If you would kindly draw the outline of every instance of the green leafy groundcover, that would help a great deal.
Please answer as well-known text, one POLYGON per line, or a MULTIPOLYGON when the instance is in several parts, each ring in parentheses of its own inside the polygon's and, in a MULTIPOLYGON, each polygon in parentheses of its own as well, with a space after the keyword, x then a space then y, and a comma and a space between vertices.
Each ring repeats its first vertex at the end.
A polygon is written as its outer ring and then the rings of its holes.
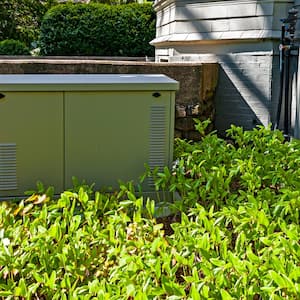
MULTIPOLYGON (((228 140, 219 139, 215 133, 207 134, 198 144, 176 139, 177 164, 172 170, 154 171, 147 174, 155 177, 157 190, 173 191, 177 195, 173 203, 169 205, 173 215, 166 218, 156 218, 157 212, 154 201, 135 196, 133 184, 121 184, 119 190, 110 194, 95 192, 89 187, 83 185, 62 193, 59 199, 53 201, 50 190, 32 195, 18 204, 2 203, 0 210, 0 296, 4 299, 200 299, 300 299, 300 237, 299 219, 300 197, 300 145, 298 141, 286 142, 280 132, 259 127, 249 132, 237 127, 232 127, 228 132, 228 140), (167 225, 171 226, 172 231, 166 232, 167 225)), ((197 127, 201 133, 207 124, 198 122, 197 127)))

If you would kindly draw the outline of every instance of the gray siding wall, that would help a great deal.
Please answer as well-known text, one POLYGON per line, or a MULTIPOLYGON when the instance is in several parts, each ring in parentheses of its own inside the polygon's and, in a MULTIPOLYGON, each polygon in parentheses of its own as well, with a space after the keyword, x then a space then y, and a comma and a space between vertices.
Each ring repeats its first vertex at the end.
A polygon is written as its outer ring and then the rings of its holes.
POLYGON ((277 1, 275 0, 245 0, 223 1, 202 1, 159 0, 155 2, 155 8, 157 12, 157 36, 153 43, 158 43, 182 41, 186 42, 193 41, 199 41, 249 39, 280 38, 280 19, 286 15, 288 8, 294 4, 294 1, 288 0, 277 1))
MULTIPOLYGON (((157 14, 157 38, 151 42, 156 48, 156 61, 189 62, 220 62, 221 70, 216 97, 216 115, 215 124, 219 132, 224 132, 232 123, 250 129, 257 124, 267 125, 275 120, 277 108, 279 83, 278 50, 281 27, 280 19, 287 16, 288 9, 295 5, 294 1, 259 0, 211 1, 203 1, 159 0, 154 3, 157 14)), ((293 61, 294 67, 297 65, 296 60, 293 61)))

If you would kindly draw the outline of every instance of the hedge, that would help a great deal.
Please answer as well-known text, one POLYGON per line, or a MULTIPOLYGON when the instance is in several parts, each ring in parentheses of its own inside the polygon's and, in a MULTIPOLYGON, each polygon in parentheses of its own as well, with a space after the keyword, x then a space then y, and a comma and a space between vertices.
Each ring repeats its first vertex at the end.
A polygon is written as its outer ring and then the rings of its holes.
POLYGON ((42 22, 41 28, 40 45, 42 55, 77 55, 100 56, 154 56, 154 48, 149 43, 155 36, 155 13, 151 4, 138 4, 118 5, 112 6, 104 4, 95 3, 85 4, 76 4, 69 3, 60 5, 54 7, 47 12, 42 22))

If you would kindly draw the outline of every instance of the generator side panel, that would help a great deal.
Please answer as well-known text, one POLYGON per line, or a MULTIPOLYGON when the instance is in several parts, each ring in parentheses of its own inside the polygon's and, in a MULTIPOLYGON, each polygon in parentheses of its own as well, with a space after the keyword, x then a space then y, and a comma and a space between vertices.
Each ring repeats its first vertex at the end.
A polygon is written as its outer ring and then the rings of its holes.
POLYGON ((0 198, 23 196, 25 191, 35 189, 37 180, 43 182, 45 186, 54 186, 58 192, 63 189, 63 92, 1 92, 3 96, 0 100, 0 198))

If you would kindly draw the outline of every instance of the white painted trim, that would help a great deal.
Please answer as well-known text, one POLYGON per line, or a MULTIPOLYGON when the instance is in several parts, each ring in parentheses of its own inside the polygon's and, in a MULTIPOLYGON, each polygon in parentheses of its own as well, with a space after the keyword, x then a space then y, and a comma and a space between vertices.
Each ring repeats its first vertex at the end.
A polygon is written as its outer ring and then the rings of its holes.
POLYGON ((223 43, 227 41, 233 41, 231 40, 240 41, 249 41, 267 39, 279 39, 281 32, 272 30, 253 30, 251 31, 235 31, 219 32, 201 33, 179 34, 172 34, 164 36, 158 37, 151 41, 150 44, 157 47, 176 44, 178 43, 182 44, 191 42, 199 44, 203 43, 207 44, 208 43, 216 44, 214 43, 223 43))

